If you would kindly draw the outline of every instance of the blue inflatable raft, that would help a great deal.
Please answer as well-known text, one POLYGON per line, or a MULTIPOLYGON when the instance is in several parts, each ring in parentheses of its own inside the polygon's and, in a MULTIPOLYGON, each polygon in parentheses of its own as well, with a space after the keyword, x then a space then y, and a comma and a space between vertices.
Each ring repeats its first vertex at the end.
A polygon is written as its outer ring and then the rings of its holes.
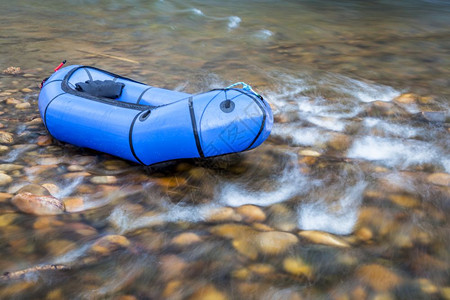
POLYGON ((244 83, 242 89, 231 87, 193 95, 154 87, 92 67, 74 65, 60 69, 44 82, 39 97, 39 108, 42 119, 49 133, 58 140, 79 146, 89 148, 110 154, 145 165, 150 165, 170 160, 190 158, 210 157, 249 150, 258 146, 269 136, 273 122, 273 116, 269 104, 244 83))

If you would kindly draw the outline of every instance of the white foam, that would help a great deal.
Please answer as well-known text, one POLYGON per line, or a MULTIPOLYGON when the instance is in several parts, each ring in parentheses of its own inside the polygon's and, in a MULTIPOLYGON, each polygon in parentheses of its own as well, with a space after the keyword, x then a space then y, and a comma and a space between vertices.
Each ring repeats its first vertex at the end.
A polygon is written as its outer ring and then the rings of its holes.
POLYGON ((273 36, 273 32, 269 30, 265 29, 264 29, 257 31, 255 35, 254 36, 259 39, 266 40, 273 36))
POLYGON ((311 116, 306 118, 306 120, 313 124, 324 128, 329 130, 342 132, 345 128, 347 124, 346 122, 338 120, 337 118, 327 117, 317 117, 311 116))
POLYGON ((196 8, 193 8, 189 10, 191 11, 195 14, 197 15, 204 16, 204 14, 201 10, 196 8))
POLYGON ((224 184, 219 193, 219 203, 229 206, 236 207, 247 204, 251 204, 261 206, 268 206, 277 203, 283 202, 298 194, 306 192, 306 188, 307 178, 299 172, 299 168, 296 155, 292 155, 285 168, 282 173, 275 175, 272 182, 274 189, 270 191, 250 191, 241 185, 232 183, 224 184))
POLYGON ((330 139, 330 135, 322 130, 318 128, 314 127, 301 127, 300 125, 292 124, 275 124, 272 130, 272 135, 276 136, 280 136, 284 138, 290 138, 295 146, 312 146, 319 145, 326 142, 330 139))
POLYGON ((389 136, 401 138, 411 138, 416 137, 425 133, 423 129, 415 128, 411 126, 404 125, 387 122, 383 120, 375 118, 366 118, 363 120, 363 124, 366 128, 371 129, 375 128, 377 131, 381 131, 385 134, 389 136))
POLYGON ((350 94, 358 99, 359 101, 364 102, 382 101, 385 102, 391 101, 402 93, 391 87, 379 84, 374 84, 361 81, 340 75, 336 75, 338 79, 343 81, 338 87, 337 85, 337 90, 345 93, 350 94))
POLYGON ((228 30, 232 30, 238 28, 240 24, 241 20, 242 19, 237 16, 230 16, 228 19, 228 30))
POLYGON ((388 166, 395 167, 406 168, 414 164, 433 163, 442 166, 448 173, 450 170, 450 159, 449 155, 445 155, 445 151, 442 150, 431 144, 426 142, 408 139, 403 139, 385 138, 370 136, 364 136, 363 138, 357 139, 349 150, 347 156, 351 158, 358 158, 373 161, 380 161, 388 166))
POLYGON ((346 189, 344 195, 336 203, 328 203, 322 199, 312 199, 312 202, 305 203, 300 205, 297 210, 298 214, 298 225, 301 230, 315 230, 324 231, 335 234, 346 235, 351 233, 358 219, 359 208, 361 204, 366 183, 361 181, 355 185, 346 189), (339 209, 335 209, 337 206, 339 209))

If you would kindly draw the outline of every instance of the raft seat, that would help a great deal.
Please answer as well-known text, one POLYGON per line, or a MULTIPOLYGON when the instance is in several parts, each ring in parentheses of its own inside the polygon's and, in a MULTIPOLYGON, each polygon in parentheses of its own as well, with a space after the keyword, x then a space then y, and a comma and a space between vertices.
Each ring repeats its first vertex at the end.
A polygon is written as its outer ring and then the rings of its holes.
POLYGON ((120 97, 116 98, 115 100, 129 103, 153 106, 155 107, 167 104, 172 102, 190 97, 191 94, 153 87, 145 84, 122 77, 118 77, 113 74, 102 72, 94 68, 84 67, 75 71, 68 80, 70 86, 75 89, 77 83, 84 82, 90 80, 102 80, 100 81, 110 80, 124 84, 120 97))

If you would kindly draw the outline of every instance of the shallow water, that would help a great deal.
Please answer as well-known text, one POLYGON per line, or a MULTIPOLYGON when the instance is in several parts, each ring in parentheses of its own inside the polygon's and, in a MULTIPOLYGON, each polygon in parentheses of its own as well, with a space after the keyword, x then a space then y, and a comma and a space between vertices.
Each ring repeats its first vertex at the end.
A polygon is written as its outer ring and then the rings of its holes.
POLYGON ((379 1, 372 3, 353 1, 147 1, 46 1, 42 3, 20 0, 13 3, 0 0, 0 71, 12 66, 22 68, 18 75, 0 73, 0 271, 9 272, 0 278, 0 298, 27 298, 208 299, 450 299, 449 257, 450 167, 449 134, 450 6, 447 1, 379 1), (243 80, 251 85, 272 104, 276 121, 271 135, 263 145, 249 152, 202 161, 189 160, 145 168, 111 156, 45 139, 47 134, 37 111, 38 85, 63 58, 70 64, 92 65, 157 86, 195 94, 243 80), (55 216, 37 216, 21 212, 11 200, 23 186, 37 192, 40 188, 29 184, 42 185, 65 204, 65 212, 55 216))

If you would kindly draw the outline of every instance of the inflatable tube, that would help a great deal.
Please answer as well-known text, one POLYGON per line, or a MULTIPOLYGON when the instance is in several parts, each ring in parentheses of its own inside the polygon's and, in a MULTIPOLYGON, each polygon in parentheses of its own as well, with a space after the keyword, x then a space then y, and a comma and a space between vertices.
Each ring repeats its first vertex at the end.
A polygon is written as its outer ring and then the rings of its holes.
POLYGON ((107 153, 145 165, 150 165, 169 160, 210 157, 249 150, 259 146, 269 135, 274 121, 270 106, 265 100, 250 89, 224 88, 193 95, 154 87, 93 67, 73 65, 60 69, 44 82, 39 97, 39 108, 42 119, 49 133, 57 140, 107 153), (77 84, 96 80, 123 83, 120 96, 115 99, 97 96, 78 90, 77 84))

